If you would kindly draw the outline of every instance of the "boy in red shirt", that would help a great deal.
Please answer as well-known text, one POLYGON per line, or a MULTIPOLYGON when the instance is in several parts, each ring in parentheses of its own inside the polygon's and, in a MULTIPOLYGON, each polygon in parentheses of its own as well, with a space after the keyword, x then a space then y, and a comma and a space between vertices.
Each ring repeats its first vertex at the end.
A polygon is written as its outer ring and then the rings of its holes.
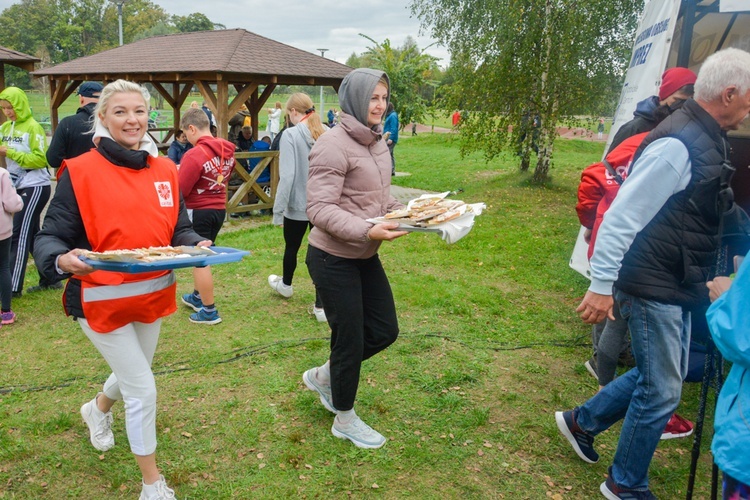
MULTIPOLYGON (((215 242, 226 215, 226 194, 227 184, 235 162, 234 155, 235 145, 227 140, 212 136, 207 115, 200 109, 190 108, 182 116, 180 127, 193 147, 183 155, 179 171, 179 183, 181 192, 195 231, 200 235, 215 242)), ((195 313, 190 315, 190 322, 208 324, 218 324, 221 319, 215 306, 213 280, 210 267, 193 268, 194 292, 182 296, 182 302, 193 309, 195 313)))

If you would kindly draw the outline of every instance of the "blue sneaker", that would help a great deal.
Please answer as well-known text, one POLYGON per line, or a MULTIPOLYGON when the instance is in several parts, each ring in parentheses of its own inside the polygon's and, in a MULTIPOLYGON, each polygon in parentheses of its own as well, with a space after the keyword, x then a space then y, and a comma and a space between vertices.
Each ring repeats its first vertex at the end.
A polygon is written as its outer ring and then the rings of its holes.
POLYGON ((593 449, 594 437, 582 430, 577 424, 575 420, 574 411, 568 411, 564 412, 556 412, 555 417, 558 428, 563 435, 569 442, 579 457, 584 461, 588 463, 597 463, 599 459, 599 454, 593 449))
POLYGON ((192 292, 187 294, 183 294, 181 298, 182 303, 193 309, 195 312, 199 312, 203 307, 201 299, 197 298, 192 292))
POLYGON ((605 482, 600 485, 600 491, 604 497, 610 500, 656 500, 657 498, 649 489, 643 490, 634 490, 618 487, 611 478, 611 466, 608 472, 608 476, 605 482))
POLYGON ((219 315, 217 309, 210 312, 206 312, 202 307, 198 312, 190 315, 189 320, 194 323, 207 324, 211 325, 219 323, 223 320, 221 318, 219 315))

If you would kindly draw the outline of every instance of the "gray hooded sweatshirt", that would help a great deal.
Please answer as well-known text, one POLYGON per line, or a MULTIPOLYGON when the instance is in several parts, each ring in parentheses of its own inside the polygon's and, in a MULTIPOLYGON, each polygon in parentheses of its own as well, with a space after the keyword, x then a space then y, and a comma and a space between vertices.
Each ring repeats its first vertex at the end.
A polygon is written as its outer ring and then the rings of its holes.
POLYGON ((307 221, 306 208, 307 199, 306 192, 309 164, 308 158, 311 149, 315 142, 305 122, 303 121, 295 126, 287 129, 281 137, 280 146, 279 169, 279 182, 273 208, 273 224, 282 225, 284 218, 299 221, 307 221))
POLYGON ((381 216, 390 211, 404 206, 390 195, 391 163, 389 150, 382 138, 382 124, 368 126, 368 111, 372 95, 381 77, 388 83, 388 76, 381 71, 369 69, 356 69, 345 77, 339 89, 339 102, 342 110, 341 123, 321 136, 310 151, 309 174, 307 188, 307 216, 314 226, 308 238, 309 243, 314 247, 342 258, 365 259, 376 255, 380 241, 368 241, 366 235, 372 225, 367 219, 381 216))

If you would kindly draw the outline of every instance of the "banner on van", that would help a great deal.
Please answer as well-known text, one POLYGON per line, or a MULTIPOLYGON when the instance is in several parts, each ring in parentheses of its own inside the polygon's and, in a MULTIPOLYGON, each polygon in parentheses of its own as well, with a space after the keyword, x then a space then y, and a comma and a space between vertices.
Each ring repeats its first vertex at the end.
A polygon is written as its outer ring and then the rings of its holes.
POLYGON ((651 1, 645 7, 637 32, 630 64, 627 73, 605 151, 609 149, 609 144, 619 128, 625 123, 632 119, 637 103, 653 95, 658 95, 658 90, 661 83, 661 76, 666 66, 681 1, 651 1))
POLYGON ((746 11, 750 10, 750 0, 720 0, 720 12, 735 12, 746 11))

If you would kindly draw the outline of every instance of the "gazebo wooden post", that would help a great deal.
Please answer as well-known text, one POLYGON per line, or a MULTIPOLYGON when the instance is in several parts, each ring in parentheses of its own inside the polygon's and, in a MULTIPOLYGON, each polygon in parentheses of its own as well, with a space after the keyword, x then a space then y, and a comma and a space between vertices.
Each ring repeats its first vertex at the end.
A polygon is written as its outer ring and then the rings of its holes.
POLYGON ((258 115, 260 110, 260 106, 258 96, 258 88, 256 87, 251 96, 249 110, 251 114, 251 118, 253 131, 253 139, 254 141, 258 139, 259 119, 258 115))
POLYGON ((176 130, 180 128, 181 108, 183 100, 180 99, 179 82, 172 83, 172 94, 174 98, 174 104, 172 105, 173 111, 173 129, 176 130))
MULTIPOLYGON (((5 88, 5 75, 4 64, 0 62, 0 92, 2 92, 5 88)), ((0 124, 4 123, 6 121, 6 117, 4 113, 0 113, 0 124)))
POLYGON ((49 79, 50 89, 50 93, 53 97, 50 101, 50 118, 51 128, 54 133, 59 122, 59 116, 58 111, 59 107, 53 98, 57 92, 58 84, 57 80, 51 78, 49 79))
POLYGON ((217 136, 226 139, 228 138, 228 122, 229 118, 228 101, 228 81, 221 79, 221 75, 217 75, 219 78, 217 84, 217 104, 216 108, 217 136))

